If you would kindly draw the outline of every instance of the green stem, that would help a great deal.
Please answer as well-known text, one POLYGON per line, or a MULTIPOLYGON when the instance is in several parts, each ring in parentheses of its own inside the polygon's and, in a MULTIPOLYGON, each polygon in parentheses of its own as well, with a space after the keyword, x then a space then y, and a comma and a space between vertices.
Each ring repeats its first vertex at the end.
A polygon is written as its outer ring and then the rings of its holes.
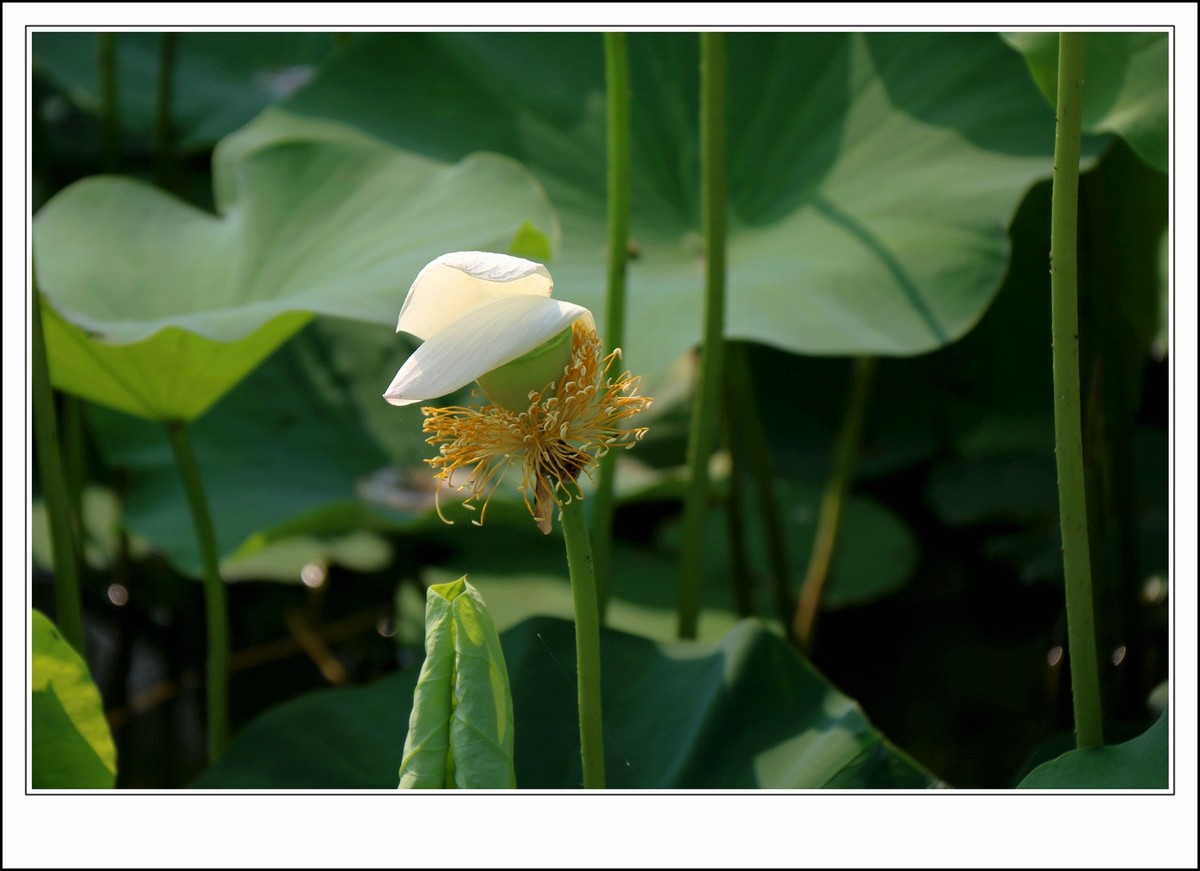
MULTIPOLYGON (((610 350, 622 347, 625 316, 626 274, 630 220, 630 91, 627 47, 625 33, 605 33, 604 38, 607 84, 608 124, 608 207, 606 325, 605 345, 610 350)), ((600 460, 598 484, 594 497, 593 526, 597 592, 601 621, 605 616, 611 578, 611 554, 615 505, 614 495, 616 452, 611 452, 600 460)))
POLYGON ((225 585, 220 575, 218 549, 207 502, 192 448, 186 423, 182 421, 167 421, 166 427, 189 504, 201 559, 207 624, 207 713, 209 761, 213 762, 222 755, 228 742, 229 725, 228 714, 228 694, 230 639, 225 585))
POLYGON ((797 605, 792 627, 795 639, 804 650, 812 650, 817 618, 824 592, 827 587, 840 537, 846 502, 850 491, 867 407, 875 358, 864 356, 854 359, 851 392, 843 422, 835 443, 834 465, 823 492, 813 549, 797 605))
POLYGON ((173 32, 164 32, 162 36, 160 51, 159 80, 157 98, 155 136, 155 153, 159 185, 168 190, 174 190, 174 154, 172 136, 172 109, 176 54, 178 34, 173 32))
POLYGON ((1077 745, 1082 748, 1103 744, 1099 672, 1095 633, 1082 438, 1079 355, 1077 269, 1077 224, 1083 73, 1084 33, 1061 33, 1059 49, 1057 120, 1051 219, 1051 267, 1053 366, 1057 465, 1071 673, 1077 745))
POLYGON ((99 44, 99 74, 101 97, 101 135, 104 168, 106 172, 114 172, 118 169, 120 154, 120 129, 118 99, 118 73, 116 43, 116 34, 112 32, 103 32, 98 34, 99 44))
POLYGON ((39 470, 49 523, 53 551, 56 606, 56 621, 65 638, 81 656, 86 656, 84 627, 79 582, 78 550, 76 543, 79 531, 71 512, 69 491, 58 436, 58 426, 48 369, 48 363, 41 314, 40 294, 35 279, 31 284, 31 346, 33 432, 39 470))
POLYGON ((724 109, 725 62, 723 34, 703 32, 700 36, 700 99, 702 219, 706 258, 704 332, 700 374, 688 443, 689 480, 684 505, 684 524, 678 633, 681 638, 694 639, 697 635, 704 550, 704 529, 709 500, 708 466, 720 404, 724 319, 726 256, 726 215, 724 149, 724 109))
POLYGON ((793 611, 790 583, 791 576, 782 513, 776 495, 768 445, 757 403, 744 344, 739 342, 726 342, 726 384, 735 418, 734 427, 739 436, 739 443, 748 457, 758 505, 759 521, 765 534, 776 615, 784 626, 790 623, 793 611))
POLYGON ((581 498, 575 498, 561 504, 562 522, 575 611, 579 718, 584 789, 604 789, 605 773, 601 698, 600 623, 593 561, 586 519, 581 498))
POLYGON ((726 505, 727 531, 729 539, 731 579, 737 612, 740 617, 748 617, 754 614, 754 594, 753 569, 746 544, 747 538, 745 516, 744 460, 733 421, 735 414, 729 391, 727 391, 725 412, 722 416, 725 443, 730 456, 729 496, 726 505))

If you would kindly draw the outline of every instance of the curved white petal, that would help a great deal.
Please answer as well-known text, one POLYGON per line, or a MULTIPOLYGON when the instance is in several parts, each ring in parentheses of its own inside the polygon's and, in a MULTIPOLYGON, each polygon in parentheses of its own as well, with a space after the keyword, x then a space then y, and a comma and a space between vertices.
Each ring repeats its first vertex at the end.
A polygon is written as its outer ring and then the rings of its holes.
POLYGON ((467 251, 442 255, 422 269, 411 287, 401 310, 397 328, 422 339, 427 339, 479 306, 500 298, 522 295, 551 296, 553 282, 547 268, 539 263, 512 256, 485 252, 467 251))
POLYGON ((595 328, 591 313, 584 307, 539 296, 521 295, 495 299, 472 310, 435 334, 421 345, 404 364, 385 393, 384 398, 391 404, 401 406, 436 398, 462 387, 500 366, 532 350, 580 318, 585 318, 587 326, 595 328))

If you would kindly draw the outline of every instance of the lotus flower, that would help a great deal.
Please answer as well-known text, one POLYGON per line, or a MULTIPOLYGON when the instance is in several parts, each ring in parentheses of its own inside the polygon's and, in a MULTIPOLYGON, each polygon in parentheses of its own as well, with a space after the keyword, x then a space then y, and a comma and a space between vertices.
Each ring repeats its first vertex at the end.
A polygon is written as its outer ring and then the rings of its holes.
POLYGON ((459 252, 440 256, 419 273, 401 310, 397 329, 425 340, 396 375, 383 397, 396 406, 434 399, 477 380, 491 401, 482 407, 422 407, 427 442, 440 448, 439 456, 426 461, 437 470, 438 495, 443 485, 472 492, 464 504, 473 509, 472 500, 481 501, 480 525, 491 497, 510 464, 518 463, 523 471, 520 487, 525 503, 542 531, 549 534, 554 504, 582 497, 578 479, 614 446, 629 447, 645 434, 646 428, 624 429, 618 424, 649 407, 652 400, 636 395, 639 379, 625 372, 614 380, 606 373, 620 354, 619 348, 606 356, 591 313, 581 306, 551 299, 552 278, 544 266, 521 258, 481 252, 459 252), (459 469, 471 469, 464 483, 453 484, 452 478, 459 469))

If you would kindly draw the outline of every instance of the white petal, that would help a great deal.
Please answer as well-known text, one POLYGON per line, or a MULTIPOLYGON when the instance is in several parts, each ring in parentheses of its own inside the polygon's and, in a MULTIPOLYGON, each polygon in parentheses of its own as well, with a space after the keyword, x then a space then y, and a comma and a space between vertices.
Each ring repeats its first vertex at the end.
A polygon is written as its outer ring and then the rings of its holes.
POLYGON ((472 251, 442 255, 422 269, 410 289, 400 313, 397 331, 406 331, 421 339, 426 339, 481 305, 500 298, 521 295, 551 296, 553 282, 546 267, 538 263, 509 255, 472 251))
POLYGON ((493 300, 473 310, 423 343, 403 365, 384 395, 389 403, 400 406, 437 398, 466 385, 496 368, 532 350, 582 317, 589 327, 595 328, 591 313, 584 307, 539 296, 522 295, 493 300))

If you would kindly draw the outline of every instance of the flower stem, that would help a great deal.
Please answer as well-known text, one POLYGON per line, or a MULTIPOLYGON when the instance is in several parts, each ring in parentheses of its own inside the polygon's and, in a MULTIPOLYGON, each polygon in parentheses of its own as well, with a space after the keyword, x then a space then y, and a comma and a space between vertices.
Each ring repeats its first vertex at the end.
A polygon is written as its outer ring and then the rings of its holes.
POLYGON ((688 452, 689 476, 684 506, 684 525, 678 631, 681 638, 694 639, 697 635, 704 550, 704 530, 709 500, 708 464, 720 405, 724 319, 726 255, 725 168, 724 164, 725 62, 723 34, 719 33, 700 33, 700 99, 702 220, 706 255, 705 323, 700 376, 689 436, 688 452))
POLYGON ((812 650, 820 605, 831 573, 841 531, 845 508, 852 482, 867 407, 875 358, 863 356, 854 359, 850 399, 835 445, 834 465, 823 492, 813 549, 797 605, 792 628, 795 639, 804 651, 812 650))
POLYGON ((98 60, 101 97, 101 137, 104 168, 106 172, 115 172, 118 167, 121 149, 118 92, 118 68, 116 42, 116 34, 110 31, 98 33, 99 55, 98 60))
POLYGON ((207 502, 185 422, 176 420, 165 424, 188 500, 201 558, 207 625, 207 714, 209 762, 215 761, 223 753, 228 742, 228 688, 230 641, 225 585, 220 575, 217 545, 207 502))
POLYGON ((1071 674, 1077 745, 1081 748, 1103 744, 1099 672, 1096 645, 1082 442, 1079 354, 1077 273, 1077 222, 1083 74, 1084 33, 1061 33, 1059 44, 1057 119, 1051 219, 1051 270, 1053 365, 1057 465, 1071 674))
MULTIPOLYGON (((626 272, 630 218, 630 92, 627 45, 625 33, 605 33, 604 38, 607 84, 608 124, 608 180, 607 293, 605 315, 605 345, 610 350, 622 347, 625 316, 626 272)), ((613 531, 616 452, 611 452, 600 459, 598 484, 594 496, 593 525, 596 580, 600 619, 604 619, 610 587, 613 531)))
POLYGON ((585 789, 604 789, 605 772, 601 699, 600 623, 592 554, 582 499, 574 498, 561 504, 562 523, 574 602, 578 680, 578 697, 583 783, 585 789))
POLYGON ((86 656, 84 627, 81 602, 77 540, 79 533, 76 519, 71 510, 71 501, 59 441, 57 420, 48 369, 48 363, 40 307, 40 296, 35 279, 31 284, 31 349, 33 429, 38 465, 49 522, 54 564, 53 569, 56 605, 56 621, 65 638, 81 656, 86 656))
POLYGON ((725 345, 726 359, 726 382, 730 405, 735 421, 733 425, 740 446, 748 458, 758 506, 759 521, 765 534, 775 610, 780 623, 787 625, 792 618, 791 576, 781 512, 775 490, 768 446, 753 387, 753 382, 743 343, 726 341, 725 345))

